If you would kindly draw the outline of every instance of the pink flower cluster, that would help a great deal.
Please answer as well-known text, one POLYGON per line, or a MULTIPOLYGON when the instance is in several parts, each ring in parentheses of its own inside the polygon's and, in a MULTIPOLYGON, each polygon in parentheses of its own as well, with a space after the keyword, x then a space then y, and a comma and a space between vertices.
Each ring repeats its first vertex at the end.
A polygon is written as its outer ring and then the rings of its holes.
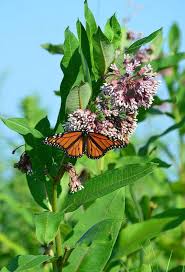
POLYGON ((144 62, 148 59, 147 50, 140 50, 134 57, 127 55, 124 56, 123 67, 124 72, 121 72, 115 64, 113 64, 109 67, 111 72, 107 74, 106 81, 101 88, 99 96, 95 99, 95 112, 93 112, 88 109, 85 110, 79 109, 69 115, 68 120, 65 125, 65 129, 68 131, 76 131, 95 132, 100 133, 112 138, 122 140, 124 144, 128 144, 130 136, 131 136, 135 129, 137 124, 137 119, 136 119, 139 108, 143 107, 146 109, 150 107, 153 101, 153 98, 156 93, 159 84, 156 73, 154 73, 151 65, 144 65, 144 62))
POLYGON ((83 189, 84 188, 82 184, 81 185, 80 177, 78 176, 74 167, 71 163, 67 163, 65 166, 66 173, 67 171, 70 178, 69 186, 71 194, 72 193, 74 193, 78 191, 83 189))

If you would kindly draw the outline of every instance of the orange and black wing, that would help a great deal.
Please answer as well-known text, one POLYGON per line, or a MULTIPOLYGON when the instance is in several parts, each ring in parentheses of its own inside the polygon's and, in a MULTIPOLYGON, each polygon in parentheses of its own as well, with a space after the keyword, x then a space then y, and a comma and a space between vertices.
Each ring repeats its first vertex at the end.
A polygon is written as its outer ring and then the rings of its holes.
POLYGON ((56 135, 45 138, 44 142, 45 144, 57 147, 61 149, 70 157, 77 158, 82 156, 84 152, 84 138, 82 132, 74 131, 76 132, 69 132, 57 134, 56 135))
POLYGON ((113 140, 106 136, 98 133, 90 132, 92 133, 88 133, 86 145, 86 153, 88 157, 94 159, 98 159, 103 156, 104 156, 107 151, 111 149, 121 147, 123 146, 123 142, 119 140, 113 140))

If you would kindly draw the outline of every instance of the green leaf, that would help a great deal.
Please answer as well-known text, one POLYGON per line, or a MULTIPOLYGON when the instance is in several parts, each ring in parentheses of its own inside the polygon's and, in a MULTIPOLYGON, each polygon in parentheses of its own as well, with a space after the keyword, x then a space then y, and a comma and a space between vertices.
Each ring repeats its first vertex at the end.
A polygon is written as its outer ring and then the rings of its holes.
POLYGON ((154 71, 158 72, 158 71, 171 67, 176 66, 181 60, 185 59, 185 53, 176 53, 176 54, 163 57, 162 57, 159 59, 151 61, 150 63, 154 71))
POLYGON ((63 219, 63 213, 60 212, 56 213, 47 211, 37 214, 35 214, 34 219, 36 230, 36 236, 38 240, 41 244, 49 244, 55 237, 59 227, 62 219, 63 219))
POLYGON ((171 52, 175 53, 179 50, 180 44, 180 38, 181 40, 180 34, 180 30, 177 24, 175 22, 171 27, 169 32, 168 41, 169 48, 171 52))
POLYGON ((89 42, 86 31, 84 27, 80 21, 78 20, 76 25, 77 29, 78 36, 80 44, 79 52, 81 56, 83 70, 84 74, 84 78, 87 83, 88 81, 91 86, 91 79, 90 72, 92 68, 91 62, 90 49, 89 42))
POLYGON ((42 44, 41 47, 49 52, 49 53, 54 54, 64 54, 64 51, 63 44, 58 44, 44 43, 46 44, 42 44))
MULTIPOLYGON (((91 11, 88 7, 87 1, 85 1, 84 4, 84 11, 86 22, 86 32, 88 37, 90 50, 90 55, 92 68, 92 72, 96 77, 96 72, 95 67, 93 55, 93 36, 97 31, 97 25, 94 17, 91 11)), ((99 77, 95 78, 98 79, 98 78, 99 77)))
POLYGON ((152 33, 148 36, 139 40, 138 40, 131 45, 126 51, 126 53, 133 53, 139 49, 139 48, 145 44, 150 42, 160 34, 161 34, 162 30, 162 28, 161 28, 156 31, 152 33))
POLYGON ((113 44, 111 44, 107 38, 103 33, 99 27, 97 31, 93 36, 93 54, 95 67, 97 71, 100 76, 104 75, 107 71, 114 59, 114 49, 113 44))
POLYGON ((43 136, 39 131, 35 129, 30 127, 28 124, 27 120, 23 118, 10 118, 6 119, 1 117, 0 119, 4 122, 5 125, 14 131, 22 135, 32 134, 35 138, 42 138, 43 136))
POLYGON ((160 134, 152 136, 147 142, 146 145, 140 148, 138 154, 141 156, 143 156, 147 154, 148 152, 149 147, 151 143, 155 142, 157 140, 161 137, 169 133, 174 130, 178 129, 184 126, 185 124, 185 116, 181 121, 171 126, 163 132, 160 134))
POLYGON ((185 209, 172 209, 157 215, 146 221, 130 225, 127 227, 121 230, 116 244, 114 253, 112 256, 111 261, 122 258, 124 256, 130 255, 132 253, 142 248, 149 240, 159 236, 162 233, 166 231, 174 228, 181 224, 185 219, 185 209))
POLYGON ((8 269, 12 272, 26 271, 37 266, 42 264, 47 261, 51 260, 54 257, 43 255, 36 255, 38 256, 30 255, 22 255, 24 256, 19 256, 15 257, 8 267, 8 269))
POLYGON ((91 11, 88 6, 87 1, 85 0, 84 5, 84 11, 86 22, 86 27, 88 24, 89 28, 89 34, 92 36, 97 30, 97 25, 94 17, 91 11))
POLYGON ((69 265, 63 270, 67 272, 70 271, 92 271, 96 272, 102 271, 110 256, 124 218, 124 198, 125 190, 121 189, 106 196, 98 200, 94 203, 80 216, 79 221, 76 225, 74 229, 74 233, 72 237, 67 241, 66 241, 64 246, 71 247, 75 246, 75 248, 70 256, 69 260, 69 265))
POLYGON ((75 52, 79 45, 79 43, 77 39, 73 33, 67 28, 65 31, 65 39, 63 47, 64 53, 64 55, 61 62, 61 67, 64 73, 65 73, 65 70, 68 66, 75 52))
POLYGON ((107 22, 105 28, 105 34, 109 40, 110 41, 114 44, 114 47, 115 49, 120 48, 121 44, 122 36, 122 32, 121 27, 115 15, 115 13, 107 22))
POLYGON ((92 201, 122 187, 135 182, 141 178, 153 172, 156 165, 152 163, 147 163, 145 164, 130 164, 125 167, 108 171, 101 175, 95 177, 87 181, 84 189, 78 192, 73 195, 69 195, 65 200, 64 207, 67 212, 72 211, 76 209, 81 205, 87 202, 92 201))
POLYGON ((64 72, 64 76, 60 86, 61 104, 60 110, 57 121, 57 126, 56 124, 55 130, 57 129, 60 123, 62 123, 65 119, 65 107, 66 99, 68 95, 70 90, 75 86, 80 84, 84 80, 84 76, 83 71, 81 67, 81 57, 79 53, 79 43, 78 41, 72 32, 68 29, 66 29, 65 33, 64 52, 64 56, 61 62, 61 68, 64 72))
POLYGON ((72 89, 71 90, 68 95, 66 101, 66 114, 73 112, 78 109, 82 109, 84 110, 87 106, 91 97, 92 91, 92 89, 88 83, 85 83, 80 86, 77 86, 72 89))

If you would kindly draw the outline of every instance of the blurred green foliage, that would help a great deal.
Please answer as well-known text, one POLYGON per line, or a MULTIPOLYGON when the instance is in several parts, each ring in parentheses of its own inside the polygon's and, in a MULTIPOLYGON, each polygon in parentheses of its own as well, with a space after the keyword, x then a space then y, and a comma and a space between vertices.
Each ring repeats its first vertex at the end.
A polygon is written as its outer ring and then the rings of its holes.
MULTIPOLYGON (((62 263, 63 271, 104 271, 108 272, 145 271, 163 272, 168 271, 182 271, 185 264, 185 208, 185 136, 185 71, 178 63, 185 58, 185 53, 179 52, 181 36, 181 32, 177 25, 173 24, 169 32, 169 52, 164 54, 162 47, 162 36, 161 29, 154 32, 150 35, 132 44, 126 39, 125 30, 119 23, 114 15, 107 22, 104 33, 97 25, 94 18, 85 1, 85 7, 86 29, 78 20, 77 25, 78 40, 68 28, 65 32, 65 42, 61 45, 44 44, 43 48, 54 54, 64 54, 61 63, 61 68, 64 74, 58 94, 61 98, 61 107, 55 128, 50 128, 50 123, 46 116, 46 111, 41 108, 38 98, 31 96, 24 99, 21 104, 24 118, 2 118, 3 122, 10 128, 22 135, 25 142, 25 148, 31 158, 33 170, 33 175, 25 175, 16 170, 9 176, 3 174, 6 169, 0 168, 1 185, 0 198, 1 210, 0 219, 0 263, 1 271, 57 271, 56 264, 62 263), (102 83, 102 78, 115 57, 114 52, 126 45, 128 52, 132 53, 149 41, 153 51, 152 64, 156 71, 160 73, 168 91, 168 97, 164 100, 156 97, 151 111, 139 113, 139 122, 145 122, 149 117, 152 123, 156 115, 166 116, 174 123, 160 134, 150 135, 149 139, 145 139, 145 146, 138 148, 141 139, 137 138, 126 149, 108 152, 104 157, 97 161, 91 160, 83 157, 76 161, 66 158, 62 152, 43 145, 42 138, 58 131, 62 131, 61 124, 65 119, 67 113, 72 111, 79 107, 77 101, 81 101, 84 107, 98 94, 99 88, 102 83), (78 173, 84 175, 84 185, 85 189, 73 195, 68 194, 68 175, 61 173, 61 165, 69 161, 76 163, 75 167, 78 173), (178 141, 173 143, 179 158, 176 162, 176 154, 170 150, 164 136, 172 131, 176 131, 178 141), (62 258, 58 258, 53 246, 55 235, 61 233, 62 247, 62 258), (168 172, 169 166, 175 164, 176 170, 176 180, 172 179, 168 172), (54 192, 58 200, 58 211, 54 210, 54 192), (55 179, 61 177, 62 181, 54 191, 55 179), (87 98, 80 94, 83 86, 88 92, 87 98), (167 104, 168 111, 163 110, 167 104), (70 97, 76 97, 72 102, 70 97)), ((0 157, 0 163, 3 167, 6 158, 0 157)))

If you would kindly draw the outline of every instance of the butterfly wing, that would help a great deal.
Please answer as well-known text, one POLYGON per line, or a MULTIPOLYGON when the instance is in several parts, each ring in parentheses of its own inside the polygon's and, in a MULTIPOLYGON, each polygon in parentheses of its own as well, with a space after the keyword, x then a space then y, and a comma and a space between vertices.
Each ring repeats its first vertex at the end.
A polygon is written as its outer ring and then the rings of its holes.
POLYGON ((56 135, 45 138, 44 142, 45 144, 57 147, 61 149, 70 157, 77 158, 82 156, 84 152, 84 138, 82 132, 74 131, 76 132, 69 132, 57 134, 56 135))
POLYGON ((115 140, 115 141, 104 135, 98 133, 90 132, 92 133, 88 133, 86 145, 86 153, 88 157, 94 159, 98 159, 103 156, 104 156, 107 151, 114 148, 121 147, 123 146, 123 142, 119 140, 115 140))

